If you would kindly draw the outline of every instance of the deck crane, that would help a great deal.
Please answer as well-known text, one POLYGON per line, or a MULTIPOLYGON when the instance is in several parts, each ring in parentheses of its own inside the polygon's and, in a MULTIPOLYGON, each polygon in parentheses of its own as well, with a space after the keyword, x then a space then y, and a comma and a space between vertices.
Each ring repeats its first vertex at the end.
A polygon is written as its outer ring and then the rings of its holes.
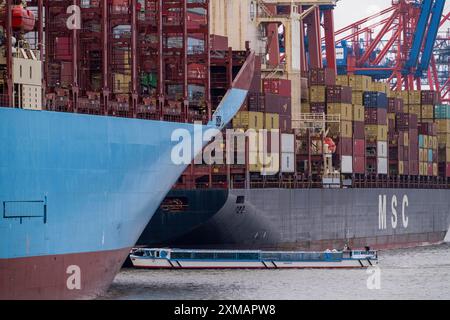
POLYGON ((337 48, 345 52, 338 63, 338 73, 343 74, 349 73, 354 74, 368 75, 377 80, 389 81, 394 89, 400 90, 404 88, 412 90, 421 88, 421 78, 427 74, 432 60, 434 46, 439 29, 446 1, 442 0, 426 0, 418 1, 401 0, 393 2, 392 6, 368 17, 360 20, 335 32, 337 48))

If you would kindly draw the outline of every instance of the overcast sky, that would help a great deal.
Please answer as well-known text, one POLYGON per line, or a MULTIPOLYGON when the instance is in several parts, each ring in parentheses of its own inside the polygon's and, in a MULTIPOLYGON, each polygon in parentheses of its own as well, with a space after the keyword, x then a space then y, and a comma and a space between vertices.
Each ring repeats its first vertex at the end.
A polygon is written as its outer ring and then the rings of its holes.
MULTIPOLYGON (((348 25, 351 23, 375 13, 380 11, 391 6, 392 0, 340 0, 337 5, 335 12, 335 25, 336 30, 348 25)), ((450 10, 450 1, 447 1, 447 10, 450 10)))

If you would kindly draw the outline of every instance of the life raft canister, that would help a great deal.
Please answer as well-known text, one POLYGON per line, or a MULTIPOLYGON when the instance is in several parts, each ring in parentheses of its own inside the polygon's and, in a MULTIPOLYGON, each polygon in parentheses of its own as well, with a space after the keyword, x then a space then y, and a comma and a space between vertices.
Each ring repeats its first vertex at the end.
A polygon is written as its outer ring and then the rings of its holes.
POLYGON ((25 8, 21 5, 15 5, 17 6, 12 6, 12 29, 16 31, 22 31, 29 32, 33 30, 34 30, 35 25, 36 21, 34 13, 30 10, 25 8))
POLYGON ((330 138, 328 137, 324 139, 324 144, 328 145, 328 147, 331 153, 335 153, 337 149, 335 142, 330 138))

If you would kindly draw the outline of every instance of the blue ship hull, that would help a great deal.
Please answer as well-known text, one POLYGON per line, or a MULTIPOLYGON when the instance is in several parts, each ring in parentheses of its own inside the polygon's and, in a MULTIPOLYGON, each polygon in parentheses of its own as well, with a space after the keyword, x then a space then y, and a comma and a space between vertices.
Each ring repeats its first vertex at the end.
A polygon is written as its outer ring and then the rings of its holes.
MULTIPOLYGON (((47 256, 70 255, 83 253, 127 251, 135 244, 137 239, 167 193, 186 167, 174 165, 171 160, 171 150, 174 144, 170 141, 173 130, 183 128, 193 132, 193 125, 175 123, 91 116, 49 112, 40 112, 1 108, 0 113, 0 204, 2 208, 0 223, 0 267, 6 268, 8 260, 47 256)), ((9 272, 0 269, 0 298, 9 297, 11 292, 18 284, 16 279, 5 278, 9 272)), ((63 276, 68 276, 66 269, 63 276)))
MULTIPOLYGON (((174 164, 171 157, 174 146, 180 141, 172 142, 172 135, 175 130, 183 129, 192 135, 197 128, 192 124, 188 124, 75 114, 0 108, 0 229, 0 299, 60 299, 93 297, 106 290, 160 204, 187 166, 174 164)), ((211 121, 204 129, 221 129, 229 123, 244 103, 254 68, 254 54, 250 54, 234 83, 223 99, 211 121)), ((195 157, 194 138, 190 143, 193 151, 188 163, 195 157)))

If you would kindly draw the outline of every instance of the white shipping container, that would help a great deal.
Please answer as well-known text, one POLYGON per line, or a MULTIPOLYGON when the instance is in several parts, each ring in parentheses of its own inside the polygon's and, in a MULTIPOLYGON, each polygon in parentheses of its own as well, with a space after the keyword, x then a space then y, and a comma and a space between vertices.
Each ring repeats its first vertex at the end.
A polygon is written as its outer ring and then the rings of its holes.
POLYGON ((388 156, 388 143, 386 142, 378 142, 377 145, 377 156, 380 158, 387 158, 388 156))
POLYGON ((384 175, 388 174, 388 162, 387 158, 378 158, 378 174, 382 174, 384 175))
POLYGON ((284 153, 295 153, 295 136, 292 134, 282 134, 281 137, 281 151, 284 153))
POLYGON ((295 173, 295 153, 282 153, 282 161, 281 172, 284 173, 295 173))
POLYGON ((353 173, 353 157, 351 156, 342 156, 342 162, 341 169, 341 173, 348 174, 353 173))

